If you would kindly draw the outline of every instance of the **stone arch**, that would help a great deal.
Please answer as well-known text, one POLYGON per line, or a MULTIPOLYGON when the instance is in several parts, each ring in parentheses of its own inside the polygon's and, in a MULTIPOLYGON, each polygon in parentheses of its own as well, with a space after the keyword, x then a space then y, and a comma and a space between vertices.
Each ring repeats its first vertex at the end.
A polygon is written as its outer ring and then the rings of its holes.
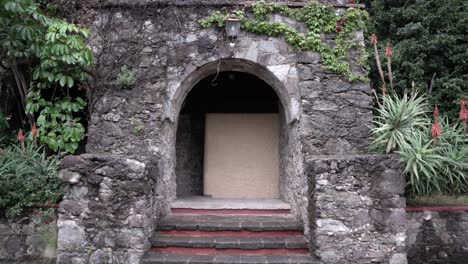
POLYGON ((166 109, 165 117, 173 122, 177 122, 182 105, 185 99, 193 87, 201 80, 217 72, 232 71, 244 72, 255 76, 261 79, 271 86, 276 93, 281 102, 284 109, 287 123, 291 123, 299 119, 299 103, 294 96, 291 96, 289 91, 296 90, 297 82, 285 82, 286 76, 293 66, 288 64, 266 67, 258 63, 246 59, 234 58, 225 58, 209 62, 194 70, 185 76, 185 78, 173 78, 173 80, 169 80, 169 100, 166 109))
POLYGON ((304 175, 301 152, 300 127, 301 106, 299 97, 297 69, 295 63, 288 61, 278 61, 274 64, 270 63, 264 64, 243 58, 239 56, 234 58, 213 59, 206 63, 195 62, 179 67, 173 67, 167 70, 167 90, 168 98, 163 107, 164 117, 162 138, 164 138, 159 162, 161 176, 156 184, 156 191, 160 199, 161 207, 168 211, 170 203, 177 198, 176 151, 176 136, 180 112, 184 102, 189 93, 196 84, 205 78, 219 71, 233 71, 242 72, 256 76, 270 86, 275 92, 281 104, 283 121, 281 121, 282 136, 281 140, 285 141, 280 148, 280 156, 288 157, 280 162, 280 198, 291 204, 293 214, 297 215, 304 223, 308 222, 307 210, 308 206, 307 197, 307 181, 304 175))

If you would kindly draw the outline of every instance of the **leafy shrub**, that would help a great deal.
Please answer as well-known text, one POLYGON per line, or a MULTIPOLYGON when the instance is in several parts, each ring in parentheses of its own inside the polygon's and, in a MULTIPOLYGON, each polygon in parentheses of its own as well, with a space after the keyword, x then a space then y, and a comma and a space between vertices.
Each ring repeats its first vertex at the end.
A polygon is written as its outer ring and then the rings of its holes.
POLYGON ((121 68, 116 81, 117 85, 121 87, 123 89, 131 89, 135 86, 136 82, 136 75, 134 71, 135 70, 129 69, 126 65, 121 68))
POLYGON ((86 102, 76 95, 81 93, 77 88, 77 83, 88 78, 88 70, 91 66, 93 57, 91 49, 86 45, 85 40, 89 35, 89 31, 69 23, 62 19, 51 17, 49 10, 44 10, 46 6, 44 2, 32 0, 0 0, 0 45, 2 52, 0 62, 6 70, 5 74, 13 75, 3 80, 16 80, 12 84, 18 95, 21 110, 27 113, 28 120, 22 120, 36 123, 41 133, 40 140, 50 148, 55 151, 59 150, 72 153, 77 149, 76 144, 85 137, 85 131, 74 123, 79 121, 77 117, 84 114, 86 102), (72 134, 64 128, 71 125, 76 128, 72 134))
MULTIPOLYGON (((430 105, 439 104, 440 110, 448 116, 452 122, 457 119, 457 110, 453 105, 463 95, 468 96, 468 80, 466 76, 468 69, 468 52, 468 43, 466 39, 466 0, 449 0, 445 1, 435 0, 372 0, 369 11, 375 22, 375 31, 380 40, 382 46, 389 42, 393 48, 392 65, 395 89, 400 93, 414 81, 416 87, 422 92, 431 92, 428 98, 430 105)), ((376 62, 371 59, 371 78, 375 87, 381 87, 381 82, 376 62)), ((372 52, 372 46, 369 45, 369 51, 372 52)))
POLYGON ((0 156, 0 210, 5 211, 7 217, 15 217, 20 215, 30 208, 43 205, 54 204, 60 199, 61 193, 60 182, 58 176, 58 164, 55 157, 48 157, 42 147, 38 147, 33 144, 26 144, 24 151, 20 146, 12 145, 6 148, 4 154, 0 156))

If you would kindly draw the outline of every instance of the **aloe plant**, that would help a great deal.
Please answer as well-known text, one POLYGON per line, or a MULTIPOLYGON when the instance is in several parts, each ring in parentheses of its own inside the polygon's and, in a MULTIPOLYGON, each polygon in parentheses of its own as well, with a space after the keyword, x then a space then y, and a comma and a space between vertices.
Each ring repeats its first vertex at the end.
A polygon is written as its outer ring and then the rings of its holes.
POLYGON ((385 152, 388 153, 398 150, 400 150, 403 144, 408 144, 408 140, 411 135, 417 131, 422 129, 427 126, 429 122, 426 117, 427 111, 427 106, 425 96, 418 96, 417 93, 409 97, 406 93, 401 97, 394 93, 382 96, 383 102, 381 106, 377 111, 377 115, 374 117, 372 130, 375 139, 372 143, 374 148, 385 147, 385 152))

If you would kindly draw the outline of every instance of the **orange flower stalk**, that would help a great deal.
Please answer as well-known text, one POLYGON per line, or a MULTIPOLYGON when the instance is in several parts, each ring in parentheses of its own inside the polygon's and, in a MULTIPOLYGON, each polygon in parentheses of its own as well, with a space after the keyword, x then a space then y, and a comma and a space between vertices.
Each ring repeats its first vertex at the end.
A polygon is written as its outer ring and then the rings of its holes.
POLYGON ((384 95, 385 95, 387 91, 385 83, 383 85, 382 83, 381 90, 384 95))
POLYGON ((387 43, 386 52, 387 61, 388 75, 390 83, 391 88, 393 89, 393 77, 391 65, 391 57, 393 53, 389 43, 387 43))
POLYGON ((440 114, 439 113, 438 105, 436 103, 435 108, 433 114, 433 115, 435 118, 439 117, 440 114))
POLYGON ((374 33, 371 38, 371 42, 374 48, 375 57, 377 66, 379 73, 380 76, 383 83, 385 83, 384 74, 381 65, 380 58, 377 47, 377 37, 374 33))
POLYGON ((435 119, 434 124, 432 126, 431 133, 432 131, 432 136, 434 140, 434 144, 438 143, 437 142, 437 138, 441 135, 441 128, 437 120, 438 119, 435 119))
POLYGON ((37 140, 38 132, 36 126, 36 125, 34 122, 31 129, 32 136, 33 134, 34 143, 37 144, 37 140))
POLYGON ((371 37, 371 44, 374 45, 377 43, 377 37, 374 33, 371 37))
POLYGON ((431 131, 434 142, 435 145, 437 143, 437 139, 441 134, 442 131, 440 126, 438 122, 438 118, 440 114, 439 115, 439 110, 437 105, 436 103, 435 108, 433 113, 434 119, 434 123, 432 126, 432 127, 431 131))
POLYGON ((21 143, 21 145, 24 152, 25 150, 25 137, 22 129, 21 128, 18 132, 17 138, 21 143))
POLYGON ((467 103, 468 105, 468 101, 464 98, 466 97, 462 97, 460 101, 460 110, 459 117, 462 122, 463 122, 464 132, 466 135, 467 129, 468 111, 466 108, 467 103))

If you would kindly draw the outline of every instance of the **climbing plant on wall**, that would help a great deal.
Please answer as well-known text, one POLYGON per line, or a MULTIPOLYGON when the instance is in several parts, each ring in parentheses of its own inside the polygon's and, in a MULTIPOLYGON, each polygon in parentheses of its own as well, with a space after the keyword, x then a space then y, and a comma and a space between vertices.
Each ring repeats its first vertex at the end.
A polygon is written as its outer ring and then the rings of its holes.
MULTIPOLYGON (((320 53, 325 67, 332 71, 343 75, 351 81, 368 81, 367 77, 351 72, 350 65, 349 51, 354 48, 359 50, 362 56, 358 63, 363 67, 366 67, 365 63, 367 56, 363 48, 355 36, 356 31, 365 31, 369 22, 369 16, 365 11, 353 8, 349 8, 347 11, 336 13, 333 7, 324 5, 316 2, 312 2, 301 8, 291 8, 284 4, 272 3, 267 3, 263 1, 259 1, 247 6, 243 11, 237 11, 237 15, 242 21, 241 28, 249 32, 270 36, 280 37, 284 37, 285 41, 297 50, 315 51, 320 53), (278 14, 295 20, 302 23, 306 26, 308 31, 304 34, 291 25, 283 22, 269 22, 269 14, 278 14), (321 39, 323 33, 332 33, 336 34, 333 45, 330 45, 321 39)), ((230 15, 227 12, 215 11, 210 16, 200 20, 201 26, 205 28, 215 25, 223 28, 225 19, 230 15)))

